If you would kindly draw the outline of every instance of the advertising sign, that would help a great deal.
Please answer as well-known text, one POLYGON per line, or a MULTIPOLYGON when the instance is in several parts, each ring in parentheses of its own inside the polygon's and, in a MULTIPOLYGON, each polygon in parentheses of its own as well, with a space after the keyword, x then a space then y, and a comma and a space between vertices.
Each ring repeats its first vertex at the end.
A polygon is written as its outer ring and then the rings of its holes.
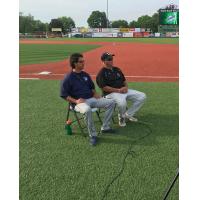
POLYGON ((62 28, 52 28, 52 30, 51 28, 52 32, 62 32, 62 28))
POLYGON ((122 32, 129 32, 129 28, 120 28, 119 31, 122 32))
POLYGON ((133 32, 128 32, 130 33, 123 33, 123 37, 133 37, 133 32))
POLYGON ((162 25, 179 25, 179 10, 177 9, 172 10, 164 9, 160 9, 159 12, 159 24, 162 25))

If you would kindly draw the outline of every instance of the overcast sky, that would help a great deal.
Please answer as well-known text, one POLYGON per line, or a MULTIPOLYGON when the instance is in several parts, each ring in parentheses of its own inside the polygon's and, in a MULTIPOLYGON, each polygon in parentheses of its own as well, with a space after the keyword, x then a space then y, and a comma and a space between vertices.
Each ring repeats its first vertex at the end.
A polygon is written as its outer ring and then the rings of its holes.
MULTIPOLYGON (((90 15, 92 11, 97 10, 106 12, 107 6, 107 0, 19 0, 19 11, 26 15, 31 14, 35 20, 40 20, 43 22, 47 22, 49 23, 51 19, 64 16, 70 17, 74 20, 77 27, 82 26, 88 27, 87 20, 90 15)), ((172 3, 178 5, 179 5, 179 0, 108 0, 108 9, 109 13, 108 17, 110 21, 122 19, 126 20, 129 22, 133 20, 137 20, 137 18, 143 15, 147 14, 151 16, 154 13, 160 8, 172 3)))

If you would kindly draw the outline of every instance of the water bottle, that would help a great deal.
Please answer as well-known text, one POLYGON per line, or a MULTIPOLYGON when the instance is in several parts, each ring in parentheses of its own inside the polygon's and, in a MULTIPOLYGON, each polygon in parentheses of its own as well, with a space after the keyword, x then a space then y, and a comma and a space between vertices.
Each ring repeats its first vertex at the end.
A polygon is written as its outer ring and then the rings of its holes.
POLYGON ((71 120, 67 120, 65 126, 66 134, 68 135, 72 135, 72 130, 71 126, 72 122, 71 120))

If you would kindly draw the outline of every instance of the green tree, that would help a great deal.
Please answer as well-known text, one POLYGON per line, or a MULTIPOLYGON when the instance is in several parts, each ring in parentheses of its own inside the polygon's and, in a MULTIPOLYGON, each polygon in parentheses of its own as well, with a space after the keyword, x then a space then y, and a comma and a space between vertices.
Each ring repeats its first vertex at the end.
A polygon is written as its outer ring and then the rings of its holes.
POLYGON ((21 12, 19 12, 19 31, 20 33, 24 33, 23 26, 23 22, 24 24, 23 20, 24 22, 23 13, 21 12))
POLYGON ((130 22, 129 25, 130 28, 135 28, 139 27, 138 24, 138 22, 134 20, 130 22))
POLYGON ((57 19, 51 19, 51 21, 49 25, 49 30, 51 31, 52 28, 59 28, 63 29, 63 24, 61 20, 57 19))
POLYGON ((63 32, 66 33, 70 32, 72 28, 75 28, 75 23, 71 17, 66 17, 64 16, 57 19, 60 20, 62 22, 63 28, 63 32))
POLYGON ((152 32, 157 32, 158 30, 159 20, 159 16, 158 12, 155 13, 151 16, 153 17, 151 17, 147 15, 146 15, 139 17, 137 21, 134 21, 134 20, 130 22, 129 27, 132 28, 150 28, 152 32))
POLYGON ((23 13, 21 12, 19 12, 19 32, 22 33, 27 33, 40 32, 44 32, 48 31, 48 23, 44 23, 39 20, 34 20, 34 17, 29 14, 28 16, 23 16, 23 13))
POLYGON ((127 21, 125 20, 115 20, 117 21, 113 21, 112 24, 112 28, 128 28, 129 26, 127 21))
POLYGON ((28 16, 23 16, 23 14, 21 11, 19 14, 19 32, 22 33, 32 33, 34 29, 34 18, 33 16, 29 14, 28 16))
POLYGON ((34 27, 33 31, 36 32, 46 32, 47 31, 46 26, 46 24, 41 22, 40 20, 35 20, 34 23, 34 27))
POLYGON ((137 21, 139 29, 140 28, 148 28, 149 22, 150 24, 151 17, 147 15, 146 15, 139 17, 137 21))
POLYGON ((49 23, 45 23, 45 31, 48 32, 49 30, 49 23))
POLYGON ((147 28, 149 28, 153 31, 152 32, 156 33, 154 32, 158 32, 159 18, 159 14, 158 13, 154 13, 151 18, 149 27, 147 28))
POLYGON ((107 20, 105 12, 95 11, 93 11, 87 20, 87 22, 89 26, 89 27, 94 28, 106 28, 107 26, 107 20))

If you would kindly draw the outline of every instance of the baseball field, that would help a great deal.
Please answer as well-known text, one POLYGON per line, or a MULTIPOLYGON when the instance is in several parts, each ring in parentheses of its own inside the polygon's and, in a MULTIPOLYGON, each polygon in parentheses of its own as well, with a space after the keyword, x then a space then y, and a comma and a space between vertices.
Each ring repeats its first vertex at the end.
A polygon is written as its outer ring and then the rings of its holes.
MULTIPOLYGON (((179 131, 179 48, 177 38, 162 38, 92 39, 44 39, 20 40, 19 50, 20 60, 19 74, 20 82, 20 200, 45 200, 49 199, 56 200, 98 200, 103 199, 126 200, 161 200, 164 194, 174 176, 178 167, 179 131), (64 128, 67 103, 59 97, 60 81, 70 69, 68 58, 71 53, 82 52, 86 60, 85 69, 95 81, 95 76, 102 66, 100 56, 105 50, 115 54, 114 64, 123 70, 130 88, 145 92, 148 100, 137 114, 139 120, 146 123, 134 123, 128 122, 126 127, 122 128, 116 123, 112 125, 118 132, 114 135, 99 135, 100 141, 96 147, 89 146, 88 139, 82 136, 76 124, 72 124, 73 136, 66 135, 64 128)), ((178 180, 170 193, 168 200, 178 200, 178 180)), ((96 121, 96 129, 100 130, 100 124, 96 121)), ((99 93, 99 87, 95 87, 99 93)))

